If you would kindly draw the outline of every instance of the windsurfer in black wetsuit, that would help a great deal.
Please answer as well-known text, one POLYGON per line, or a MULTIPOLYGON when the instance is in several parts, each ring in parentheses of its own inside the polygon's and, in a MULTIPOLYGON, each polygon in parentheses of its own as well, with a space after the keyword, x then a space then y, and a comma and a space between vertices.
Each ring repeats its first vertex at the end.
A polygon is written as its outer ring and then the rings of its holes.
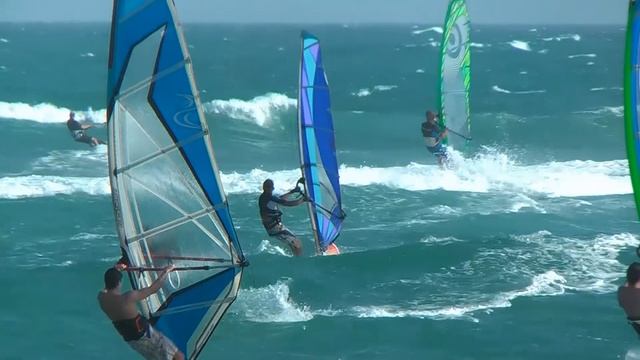
POLYGON ((629 322, 637 333, 640 335, 640 263, 634 261, 628 268, 626 274, 626 283, 618 288, 618 303, 623 309, 629 322))
POLYGON ((70 111, 69 118, 66 123, 70 133, 74 140, 78 142, 82 142, 88 144, 93 147, 99 144, 106 144, 105 142, 95 137, 87 136, 86 130, 94 126, 87 124, 80 124, 75 118, 75 113, 70 111))
POLYGON ((129 345, 146 359, 163 359, 184 360, 184 355, 177 348, 172 341, 151 326, 146 318, 137 311, 137 302, 142 300, 157 292, 161 287, 169 274, 174 268, 173 264, 164 268, 152 285, 146 288, 121 293, 121 283, 122 275, 118 269, 125 269, 128 265, 125 255, 115 267, 109 269, 104 273, 105 288, 98 293, 98 301, 102 310, 112 321, 115 328, 129 345))
POLYGON ((442 128, 437 122, 438 116, 432 111, 426 111, 426 121, 421 124, 421 128, 422 134, 425 140, 425 144, 430 153, 436 156, 438 162, 441 167, 443 167, 448 157, 446 148, 441 141, 447 136, 448 132, 446 128, 442 128))
POLYGON ((274 182, 270 179, 263 181, 263 192, 260 196, 258 202, 262 223, 266 230, 269 236, 275 237, 287 244, 291 249, 294 255, 298 256, 302 255, 302 245, 299 239, 288 229, 282 224, 281 220, 282 212, 278 209, 278 204, 285 206, 296 206, 302 204, 306 199, 304 195, 297 199, 289 201, 286 197, 297 192, 301 193, 298 184, 305 180, 300 179, 295 189, 283 195, 278 196, 273 193, 274 187, 274 182))

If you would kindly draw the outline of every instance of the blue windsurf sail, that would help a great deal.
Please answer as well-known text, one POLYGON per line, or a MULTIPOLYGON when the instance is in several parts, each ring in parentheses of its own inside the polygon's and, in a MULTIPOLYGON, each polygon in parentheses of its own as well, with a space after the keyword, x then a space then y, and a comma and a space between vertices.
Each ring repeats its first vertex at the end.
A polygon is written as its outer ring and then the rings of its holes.
POLYGON ((160 291, 144 300, 141 307, 157 329, 172 340, 188 359, 196 359, 227 309, 236 298, 245 261, 235 230, 221 183, 207 126, 194 79, 191 62, 172 0, 114 0, 108 67, 107 111, 109 138, 109 171, 114 209, 121 248, 127 254, 132 270, 129 277, 134 288, 148 287, 157 277, 157 270, 172 263, 177 268, 160 291))
POLYGON ((298 109, 299 142, 301 161, 301 167, 305 181, 305 189, 310 200, 308 204, 317 253, 323 253, 339 236, 345 215, 342 209, 342 204, 333 123, 330 107, 330 98, 329 87, 323 66, 319 42, 316 37, 306 32, 302 32, 302 52, 300 70, 298 109))

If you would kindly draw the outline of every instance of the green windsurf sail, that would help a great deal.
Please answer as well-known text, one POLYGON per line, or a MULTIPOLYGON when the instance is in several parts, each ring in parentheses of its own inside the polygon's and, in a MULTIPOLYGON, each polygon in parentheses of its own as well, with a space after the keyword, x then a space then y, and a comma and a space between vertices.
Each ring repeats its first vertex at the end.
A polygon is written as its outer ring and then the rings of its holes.
POLYGON ((470 29, 467 8, 464 0, 451 0, 445 21, 440 51, 440 70, 439 97, 440 125, 449 128, 449 136, 444 140, 446 144, 460 147, 471 139, 470 112, 469 100, 471 75, 470 68, 470 29))

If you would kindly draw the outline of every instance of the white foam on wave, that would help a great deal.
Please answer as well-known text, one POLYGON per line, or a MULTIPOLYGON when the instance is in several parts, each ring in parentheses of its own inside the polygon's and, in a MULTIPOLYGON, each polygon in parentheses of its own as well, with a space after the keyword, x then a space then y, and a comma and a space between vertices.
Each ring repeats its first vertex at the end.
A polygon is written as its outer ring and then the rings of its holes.
POLYGON ((376 92, 383 92, 392 90, 398 88, 398 86, 396 85, 375 85, 372 89, 366 88, 362 88, 355 92, 350 93, 354 96, 360 97, 364 97, 369 96, 376 92))
POLYGON ((525 51, 530 51, 532 50, 528 42, 523 41, 519 40, 514 40, 508 43, 508 44, 512 46, 514 48, 525 51))
POLYGON ((421 69, 417 69, 416 72, 417 73, 425 73, 425 70, 420 68, 421 69))
POLYGON ((592 110, 586 110, 573 112, 580 114, 580 113, 587 114, 608 114, 606 113, 612 114, 618 117, 620 117, 624 116, 624 107, 622 106, 606 106, 601 108, 592 110))
POLYGON ((0 38, 0 42, 3 43, 8 43, 9 41, 8 39, 4 38, 0 38))
MULTIPOLYGON (((525 276, 531 276, 531 283, 523 289, 505 291, 490 295, 483 293, 482 289, 469 300, 451 300, 447 296, 445 301, 435 300, 429 303, 405 306, 394 305, 358 306, 351 309, 352 316, 363 317, 409 317, 443 319, 454 318, 467 318, 477 321, 472 315, 478 311, 490 312, 497 308, 505 308, 513 305, 513 300, 522 297, 547 296, 556 296, 564 294, 568 291, 607 294, 616 290, 620 278, 624 276, 625 265, 616 260, 621 252, 635 248, 640 242, 636 236, 627 233, 599 235, 592 239, 581 239, 555 236, 548 231, 543 230, 532 234, 511 236, 513 240, 522 246, 488 249, 482 250, 476 259, 466 262, 459 270, 466 275, 466 269, 477 269, 484 266, 499 267, 504 277, 516 280, 525 276)), ((429 239, 427 243, 435 240, 429 239)))
MULTIPOLYGON (((68 118, 71 109, 65 107, 61 107, 48 103, 41 103, 36 105, 32 105, 24 103, 12 103, 0 101, 0 118, 33 121, 43 123, 64 123, 68 118)), ((102 123, 106 122, 106 110, 95 110, 89 108, 85 111, 73 110, 76 114, 76 119, 80 121, 85 121, 95 123, 102 123)))
POLYGON ((539 213, 546 213, 546 210, 540 206, 538 202, 531 198, 523 194, 516 194, 516 195, 510 209, 510 212, 517 213, 524 209, 532 209, 539 213))
POLYGON ((464 241, 451 236, 447 237, 442 237, 428 236, 423 238, 420 241, 421 243, 430 244, 445 245, 458 242, 464 241))
POLYGON ((262 240, 259 245, 258 248, 258 253, 267 253, 267 254, 283 256, 292 257, 291 253, 286 251, 283 247, 275 245, 271 242, 268 240, 262 240))
POLYGON ((597 54, 592 53, 588 53, 586 54, 579 54, 569 55, 568 58, 570 59, 586 57, 587 58, 596 58, 597 56, 597 54))
POLYGON ((550 41, 558 41, 569 40, 580 41, 582 37, 578 34, 562 34, 560 35, 555 37, 551 37, 543 38, 542 40, 547 42, 550 41))
POLYGON ((79 56, 83 57, 95 57, 95 54, 91 52, 86 52, 88 53, 84 53, 79 56))
POLYGON ((278 118, 283 113, 297 107, 297 100, 290 98, 283 94, 275 93, 269 93, 256 97, 250 100, 233 99, 225 100, 213 100, 203 104, 205 111, 217 114, 221 114, 229 117, 235 119, 247 121, 264 127, 269 125, 273 120, 278 118))
POLYGON ((621 87, 596 87, 588 89, 593 92, 604 91, 623 91, 623 88, 621 87))
POLYGON ((533 90, 517 91, 513 91, 502 88, 497 85, 493 85, 492 88, 493 91, 502 93, 507 94, 516 94, 520 95, 529 94, 535 94, 546 93, 546 90, 533 90))
POLYGON ((392 90, 398 87, 397 85, 375 85, 374 88, 374 90, 382 92, 383 91, 387 91, 392 90))
POLYGON ((31 175, 27 176, 5 177, 0 178, 0 199, 15 199, 24 198, 45 197, 65 194, 82 193, 93 195, 110 195, 110 186, 107 178, 78 177, 45 176, 39 175, 31 175))
POLYGON ((426 28, 424 29, 420 29, 412 31, 413 36, 414 35, 418 35, 426 32, 430 32, 432 31, 441 34, 443 33, 443 28, 441 27, 435 26, 433 27, 426 28))
POLYGON ((50 152, 45 156, 39 158, 33 161, 31 165, 33 170, 40 172, 46 171, 50 174, 60 172, 68 174, 71 171, 77 171, 80 169, 87 169, 91 173, 95 173, 94 169, 106 169, 107 159, 107 146, 100 145, 93 148, 88 147, 84 150, 54 150, 50 152))
POLYGON ((490 299, 476 303, 470 303, 454 305, 417 305, 409 307, 404 307, 396 305, 380 306, 357 306, 350 309, 354 316, 362 318, 401 318, 405 317, 442 319, 467 318, 476 322, 479 321, 471 316, 472 314, 479 311, 484 311, 489 312, 493 309, 510 307, 513 300, 520 297, 543 296, 549 296, 558 295, 564 293, 563 286, 565 282, 564 278, 553 271, 550 271, 533 277, 531 284, 523 289, 496 294, 490 299))
POLYGON ((473 42, 468 46, 478 48, 491 47, 491 44, 475 43, 473 42))
POLYGON ((601 234, 591 239, 586 239, 557 236, 544 230, 532 234, 513 236, 514 240, 524 243, 526 247, 510 252, 513 261, 510 271, 514 273, 528 267, 552 266, 565 280, 564 289, 593 293, 606 293, 614 291, 618 285, 618 280, 624 276, 625 266, 617 260, 620 253, 637 247, 640 243, 637 237, 629 233, 609 234, 601 234))
POLYGON ((289 286, 290 280, 280 280, 275 284, 264 287, 256 288, 241 288, 238 294, 238 298, 230 311, 236 314, 243 316, 246 320, 263 323, 268 322, 303 322, 313 319, 313 315, 307 306, 301 306, 297 304, 291 299, 289 286))
MULTIPOLYGON (((519 165, 505 154, 489 151, 468 159, 463 159, 452 150, 452 157, 457 167, 452 170, 441 170, 437 165, 424 165, 413 163, 406 166, 388 167, 383 168, 366 166, 356 167, 341 165, 340 170, 341 185, 354 187, 373 186, 381 186, 412 191, 423 191, 441 189, 452 191, 481 192, 501 192, 508 191, 527 194, 540 194, 552 197, 566 197, 599 196, 631 193, 631 186, 628 180, 628 169, 626 160, 616 160, 599 162, 578 160, 561 162, 553 162, 536 165, 519 165)), ((299 171, 295 169, 269 172, 259 169, 255 169, 248 173, 239 173, 223 174, 222 178, 226 191, 233 193, 259 193, 262 181, 266 178, 273 179, 278 191, 284 192, 299 178, 299 171)), ((513 211, 528 207, 543 211, 530 199, 522 198, 520 208, 513 211)))
POLYGON ((358 97, 365 97, 371 95, 371 90, 370 90, 367 88, 362 88, 355 92, 351 94, 358 97))
MULTIPOLYGON (((411 191, 443 190, 486 193, 491 192, 511 192, 524 195, 517 198, 510 211, 517 212, 528 207, 539 212, 545 212, 529 195, 544 195, 550 197, 571 197, 600 196, 632 193, 631 186, 628 180, 628 169, 626 160, 617 160, 597 162, 581 160, 545 163, 536 165, 519 165, 505 154, 487 148, 481 153, 467 160, 454 150, 450 152, 456 168, 442 171, 437 165, 425 165, 414 163, 404 166, 387 167, 353 166, 341 165, 340 170, 341 185, 355 187, 378 186, 411 191)), ((40 197, 81 192, 93 195, 108 195, 110 190, 107 177, 68 177, 32 175, 0 178, 0 198, 40 197)), ((231 172, 220 174, 224 189, 230 194, 252 194, 261 192, 261 185, 266 177, 274 180, 277 192, 286 192, 299 179, 299 169, 272 171, 254 169, 246 173, 231 172)), ((97 161, 106 161, 106 157, 101 153, 97 161)), ((54 160, 49 166, 56 165, 54 160)))

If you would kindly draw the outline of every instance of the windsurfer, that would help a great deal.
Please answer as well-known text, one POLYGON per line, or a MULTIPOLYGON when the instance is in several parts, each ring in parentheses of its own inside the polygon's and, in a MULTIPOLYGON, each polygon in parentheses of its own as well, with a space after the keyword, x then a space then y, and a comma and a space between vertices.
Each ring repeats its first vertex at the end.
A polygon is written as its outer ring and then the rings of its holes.
POLYGON ((437 159, 440 166, 443 167, 448 157, 446 148, 441 141, 447 136, 447 129, 440 126, 437 121, 438 117, 439 116, 430 110, 426 112, 426 121, 422 123, 421 129, 423 137, 425 138, 425 144, 430 153, 432 153, 437 159))
POLYGON ((636 332, 640 335, 640 263, 634 261, 628 268, 626 274, 626 283, 618 288, 618 304, 623 308, 628 320, 636 332))
POLYGON ((301 193, 300 189, 298 185, 303 179, 299 180, 295 189, 285 194, 278 196, 273 193, 274 187, 274 182, 270 179, 263 181, 263 192, 260 196, 258 202, 262 223, 266 230, 269 236, 275 237, 287 244, 291 249, 295 256, 300 256, 302 253, 302 245, 299 239, 288 229, 282 224, 281 220, 282 212, 278 209, 278 204, 285 206, 296 206, 302 204, 305 200, 304 196, 294 200, 288 200, 287 196, 297 193, 301 193))
POLYGON ((75 141, 80 142, 86 143, 93 147, 99 144, 106 144, 105 142, 95 137, 89 136, 87 135, 86 130, 94 126, 87 124, 80 124, 75 118, 75 113, 70 111, 69 118, 66 124, 71 135, 75 141))
POLYGON ((111 319, 114 326, 126 342, 146 359, 166 359, 181 360, 185 357, 177 348, 172 341, 151 326, 146 318, 137 311, 137 302, 142 300, 157 292, 162 286, 168 275, 174 269, 174 265, 166 266, 151 286, 141 289, 121 293, 121 285, 122 275, 118 269, 123 269, 127 268, 126 259, 121 259, 116 267, 109 268, 104 275, 105 288, 98 293, 98 301, 103 312, 111 319))

